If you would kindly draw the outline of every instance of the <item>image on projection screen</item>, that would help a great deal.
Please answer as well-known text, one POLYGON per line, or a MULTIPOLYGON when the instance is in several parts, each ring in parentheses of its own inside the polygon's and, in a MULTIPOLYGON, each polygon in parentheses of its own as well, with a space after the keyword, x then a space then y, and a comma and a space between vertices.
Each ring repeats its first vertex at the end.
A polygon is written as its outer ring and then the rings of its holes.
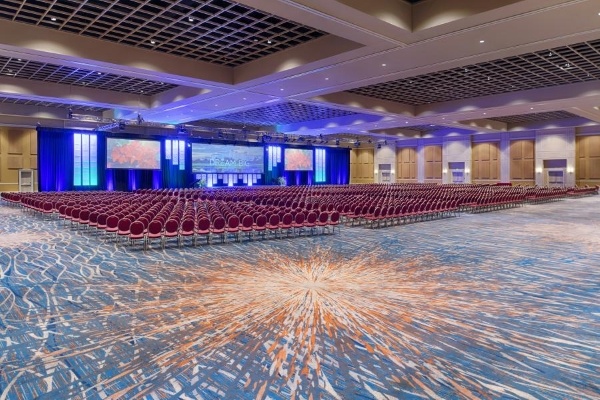
POLYGON ((264 151, 263 147, 253 146, 244 146, 192 143, 192 171, 196 173, 249 173, 260 174, 264 173, 264 151))
POLYGON ((313 171, 313 150, 307 149, 300 149, 286 148, 284 152, 284 169, 287 171, 313 171))
POLYGON ((106 168, 113 169, 143 169, 154 170, 161 169, 160 162, 160 141, 110 138, 107 138, 107 163, 106 168))

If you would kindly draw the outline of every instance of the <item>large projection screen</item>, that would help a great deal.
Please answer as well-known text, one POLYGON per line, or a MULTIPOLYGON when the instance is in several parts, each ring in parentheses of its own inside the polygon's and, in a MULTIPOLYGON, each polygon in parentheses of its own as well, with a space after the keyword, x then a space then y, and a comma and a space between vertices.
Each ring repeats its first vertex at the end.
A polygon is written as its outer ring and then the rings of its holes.
POLYGON ((264 151, 263 147, 253 146, 241 146, 212 144, 192 143, 192 171, 195 173, 236 173, 259 174, 264 173, 264 151))
POLYGON ((114 138, 107 138, 107 157, 106 168, 111 169, 136 169, 157 170, 161 169, 160 162, 161 149, 159 141, 149 140, 128 139, 114 138))
POLYGON ((287 171, 313 171, 313 150, 309 149, 303 149, 285 148, 284 155, 284 169, 287 171))

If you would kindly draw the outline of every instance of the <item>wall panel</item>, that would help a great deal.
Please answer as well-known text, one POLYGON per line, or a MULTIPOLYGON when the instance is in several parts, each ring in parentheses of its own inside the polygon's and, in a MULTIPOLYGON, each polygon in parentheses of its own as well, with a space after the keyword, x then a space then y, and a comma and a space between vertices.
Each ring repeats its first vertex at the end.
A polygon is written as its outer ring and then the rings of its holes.
POLYGON ((591 185, 589 186, 600 185, 600 135, 595 136, 581 136, 576 138, 576 152, 577 156, 576 169, 576 185, 580 186, 591 185))
POLYGON ((416 163, 417 155, 416 148, 412 147, 407 147, 405 148, 398 148, 397 153, 397 163, 396 167, 397 175, 397 182, 417 182, 417 168, 416 163))
POLYGON ((438 181, 442 179, 442 146, 437 145, 424 146, 425 169, 425 173, 424 177, 426 182, 433 180, 438 181))
MULTIPOLYGON (((28 169, 37 169, 37 133, 36 129, 5 127, 0 127, 0 191, 18 191, 18 170, 23 168, 28 169)), ((34 182, 34 187, 37 187, 37 182, 34 182)), ((33 175, 37 178, 37 173, 33 175)))
POLYGON ((513 184, 531 185, 535 184, 535 140, 524 139, 522 140, 515 140, 510 142, 510 179, 513 184))
POLYGON ((481 143, 472 143, 472 183, 487 183, 498 182, 500 179, 500 170, 501 166, 500 155, 500 142, 481 142, 481 143))
POLYGON ((374 148, 365 148, 363 149, 359 148, 357 149, 352 149, 350 159, 350 183, 374 183, 374 148))

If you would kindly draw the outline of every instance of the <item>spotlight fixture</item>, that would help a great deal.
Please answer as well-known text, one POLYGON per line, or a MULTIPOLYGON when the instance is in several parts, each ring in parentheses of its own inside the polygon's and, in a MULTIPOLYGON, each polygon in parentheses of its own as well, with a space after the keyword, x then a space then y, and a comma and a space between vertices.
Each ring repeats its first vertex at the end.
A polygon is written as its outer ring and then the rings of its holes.
POLYGON ((335 141, 336 146, 339 146, 340 142, 339 138, 338 140, 337 138, 335 141))
POLYGON ((68 119, 72 119, 73 117, 73 112, 71 108, 69 108, 68 111, 67 115, 68 119))
POLYGON ((118 126, 119 130, 125 130, 126 124, 124 121, 119 121, 118 126))
POLYGON ((381 149, 381 143, 378 143, 377 145, 377 149, 381 149))
POLYGON ((144 121, 144 120, 142 116, 138 112, 137 119, 137 124, 140 125, 145 122, 144 121))

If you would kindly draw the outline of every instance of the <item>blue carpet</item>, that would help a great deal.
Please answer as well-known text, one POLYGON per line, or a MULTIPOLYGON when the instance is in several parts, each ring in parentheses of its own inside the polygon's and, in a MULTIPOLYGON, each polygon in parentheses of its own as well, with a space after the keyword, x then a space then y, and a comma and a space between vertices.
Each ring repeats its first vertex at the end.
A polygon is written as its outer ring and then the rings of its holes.
POLYGON ((43 219, 4 204, 0 209, 0 399, 64 398, 323 399, 600 399, 600 207, 600 197, 596 196, 375 230, 345 227, 334 235, 182 247, 145 251, 102 241, 98 237, 64 228, 58 221, 43 219))

